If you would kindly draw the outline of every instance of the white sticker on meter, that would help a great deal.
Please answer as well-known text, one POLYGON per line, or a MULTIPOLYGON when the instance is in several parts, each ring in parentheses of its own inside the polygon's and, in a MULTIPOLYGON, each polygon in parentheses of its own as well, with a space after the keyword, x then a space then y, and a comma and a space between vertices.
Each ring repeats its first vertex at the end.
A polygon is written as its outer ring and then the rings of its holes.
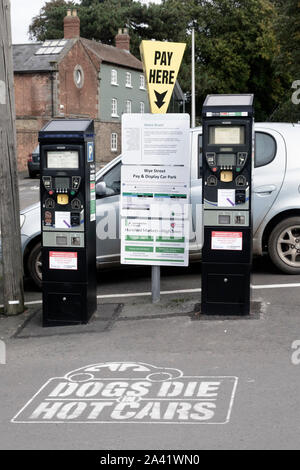
POLYGON ((243 240, 243 236, 242 232, 222 232, 212 231, 211 248, 213 250, 223 250, 242 251, 243 240))
POLYGON ((66 211, 56 211, 55 214, 55 228, 58 229, 58 228, 62 229, 62 228, 66 229, 71 227, 71 213, 66 211))
POLYGON ((218 192, 218 207, 235 207, 235 190, 229 189, 219 189, 218 192))
POLYGON ((78 268, 77 257, 77 253, 75 252, 58 252, 50 251, 49 254, 49 267, 50 269, 71 270, 77 270, 78 268))

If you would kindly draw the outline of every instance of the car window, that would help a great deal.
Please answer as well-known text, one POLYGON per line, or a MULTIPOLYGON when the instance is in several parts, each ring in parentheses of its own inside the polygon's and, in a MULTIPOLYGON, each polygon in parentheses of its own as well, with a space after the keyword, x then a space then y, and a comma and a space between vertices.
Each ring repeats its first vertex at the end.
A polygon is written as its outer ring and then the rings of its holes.
POLYGON ((203 152, 202 148, 203 138, 202 134, 199 134, 198 139, 198 179, 201 179, 202 177, 202 167, 203 163, 202 160, 203 156, 203 152))
POLYGON ((261 167, 266 165, 272 162, 276 156, 277 148, 276 142, 274 138, 269 134, 261 132, 256 132, 255 151, 255 168, 261 167))
POLYGON ((110 194, 110 196, 115 195, 119 195, 120 193, 121 170, 121 162, 117 164, 108 171, 97 181, 100 182, 104 182, 106 183, 106 187, 112 191, 114 191, 110 194))

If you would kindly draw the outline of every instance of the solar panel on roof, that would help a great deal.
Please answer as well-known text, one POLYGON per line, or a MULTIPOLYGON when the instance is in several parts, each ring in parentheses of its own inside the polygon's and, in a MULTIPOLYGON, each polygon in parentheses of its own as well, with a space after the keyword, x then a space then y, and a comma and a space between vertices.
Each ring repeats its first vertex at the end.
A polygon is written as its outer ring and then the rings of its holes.
POLYGON ((232 94, 233 95, 227 94, 229 95, 208 95, 205 101, 204 106, 251 106, 253 103, 253 95, 251 94, 240 94, 242 95, 232 94))
POLYGON ((54 120, 50 122, 44 127, 43 132, 67 131, 65 132, 74 131, 80 132, 84 131, 90 126, 91 122, 90 120, 65 120, 61 119, 63 120, 54 120))
POLYGON ((63 48, 67 42, 67 40, 46 40, 42 45, 35 54, 36 55, 40 55, 59 54, 63 49, 63 48))

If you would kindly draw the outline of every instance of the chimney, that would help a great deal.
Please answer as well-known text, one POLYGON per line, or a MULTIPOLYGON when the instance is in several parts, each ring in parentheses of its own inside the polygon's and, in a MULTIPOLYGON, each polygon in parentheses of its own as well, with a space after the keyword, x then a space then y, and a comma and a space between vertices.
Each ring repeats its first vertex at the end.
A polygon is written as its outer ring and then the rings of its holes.
POLYGON ((76 8, 75 10, 68 9, 67 11, 67 15, 64 19, 64 38, 67 39, 79 38, 80 36, 80 20, 78 16, 77 17, 77 12, 76 8))
POLYGON ((125 50, 130 51, 130 37, 128 33, 128 29, 127 28, 121 29, 121 27, 118 31, 118 33, 115 38, 115 44, 117 48, 125 50))

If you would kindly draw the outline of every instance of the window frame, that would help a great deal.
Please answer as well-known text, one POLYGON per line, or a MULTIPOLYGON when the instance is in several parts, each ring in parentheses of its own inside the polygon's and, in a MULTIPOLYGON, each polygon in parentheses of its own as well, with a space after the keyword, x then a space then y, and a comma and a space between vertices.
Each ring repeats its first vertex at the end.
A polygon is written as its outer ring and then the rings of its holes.
POLYGON ((144 114, 145 112, 145 103, 142 101, 140 101, 140 114, 144 114))
POLYGON ((199 133, 197 141, 197 180, 202 179, 203 173, 203 133, 199 133), (200 157, 200 147, 202 151, 201 154, 201 158, 200 157), (200 138, 201 140, 201 147, 200 144, 200 138), (200 163, 200 158, 201 160, 201 162, 200 163))
MULTIPOLYGON (((109 168, 97 181, 97 183, 101 182, 102 181, 106 182, 105 179, 111 171, 113 171, 117 169, 117 166, 120 170, 120 186, 121 184, 121 165, 122 165, 121 161, 118 161, 117 163, 109 168)), ((121 192, 121 186, 118 193, 117 191, 113 194, 108 194, 104 196, 100 197, 101 199, 110 197, 119 196, 120 196, 121 192)), ((111 186, 108 186, 106 187, 114 190, 111 186)))
POLYGON ((125 102, 125 113, 131 114, 132 112, 132 101, 128 99, 126 99, 125 102), (129 111, 128 109, 129 107, 129 111))
POLYGON ((118 71, 115 69, 111 69, 111 85, 115 86, 119 86, 118 83, 118 71), (115 80, 112 78, 115 77, 115 80))
POLYGON ((111 152, 117 152, 118 150, 118 134, 116 132, 112 132, 111 135, 111 152), (113 143, 115 137, 115 146, 113 146, 113 143))
POLYGON ((118 114, 118 102, 117 98, 112 98, 111 105, 111 116, 114 117, 119 117, 118 114), (114 109, 115 107, 115 111, 114 113, 114 109))
POLYGON ((263 131, 255 131, 255 140, 254 159, 254 168, 261 168, 266 166, 272 163, 275 159, 277 155, 278 146, 275 137, 267 132, 263 131), (256 142, 257 134, 262 134, 266 135, 273 140, 274 144, 274 153, 273 158, 266 163, 259 165, 256 164, 256 142))
POLYGON ((125 86, 128 88, 132 88, 132 76, 131 72, 128 72, 127 70, 126 75, 125 86))
POLYGON ((73 74, 73 79, 76 86, 79 89, 83 88, 84 84, 84 72, 82 67, 78 64, 74 67, 73 74))
POLYGON ((145 90, 145 78, 144 74, 140 74, 140 87, 138 87, 142 90, 145 90))

